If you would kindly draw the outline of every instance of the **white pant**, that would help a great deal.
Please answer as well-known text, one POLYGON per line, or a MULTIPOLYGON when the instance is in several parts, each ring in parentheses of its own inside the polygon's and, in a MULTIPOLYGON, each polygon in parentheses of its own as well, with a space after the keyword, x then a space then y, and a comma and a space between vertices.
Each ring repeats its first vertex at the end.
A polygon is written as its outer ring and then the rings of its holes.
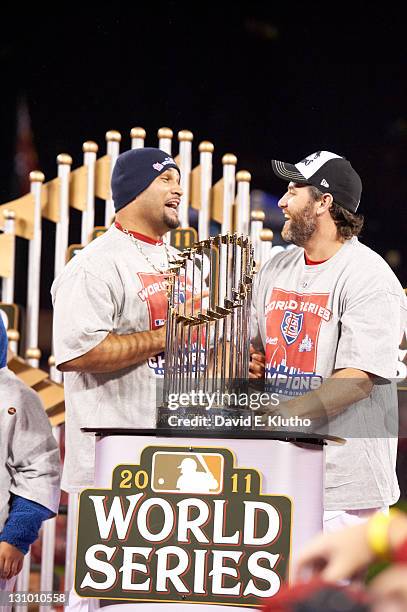
MULTIPOLYGON (((15 583, 16 582, 17 576, 16 576, 8 580, 0 579, 0 593, 7 592, 13 592, 15 583)), ((12 608, 12 605, 1 605, 0 603, 0 612, 10 612, 12 608)))
POLYGON ((374 514, 378 511, 388 514, 389 510, 390 509, 386 506, 379 508, 374 508, 354 510, 330 511, 324 511, 323 524, 323 529, 324 533, 330 533, 335 532, 343 528, 361 523, 366 521, 374 514))
POLYGON ((79 597, 73 587, 69 593, 69 601, 68 605, 64 608, 65 612, 92 612, 99 609, 99 599, 87 598, 79 597))

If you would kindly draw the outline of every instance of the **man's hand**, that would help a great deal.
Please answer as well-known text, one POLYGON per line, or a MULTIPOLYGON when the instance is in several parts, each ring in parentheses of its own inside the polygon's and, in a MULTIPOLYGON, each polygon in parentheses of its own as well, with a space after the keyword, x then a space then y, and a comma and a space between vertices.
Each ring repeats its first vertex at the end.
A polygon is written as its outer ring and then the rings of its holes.
POLYGON ((249 378, 254 379, 263 379, 265 374, 265 355, 257 350, 250 344, 250 353, 249 374, 249 378))
POLYGON ((8 580, 17 575, 21 571, 23 564, 24 554, 14 546, 6 542, 0 542, 0 578, 8 580))
POLYGON ((205 313, 208 307, 208 300, 204 299, 209 296, 209 290, 204 290, 201 294, 192 296, 186 300, 185 304, 180 303, 179 308, 179 314, 190 317, 192 316, 192 310, 195 316, 199 312, 205 313), (202 305, 202 310, 200 309, 202 305))
POLYGON ((350 578, 367 567, 375 557, 368 543, 367 534, 367 524, 363 523, 332 533, 319 535, 306 546, 298 557, 295 574, 297 580, 309 579, 313 575, 318 574, 326 583, 350 578))

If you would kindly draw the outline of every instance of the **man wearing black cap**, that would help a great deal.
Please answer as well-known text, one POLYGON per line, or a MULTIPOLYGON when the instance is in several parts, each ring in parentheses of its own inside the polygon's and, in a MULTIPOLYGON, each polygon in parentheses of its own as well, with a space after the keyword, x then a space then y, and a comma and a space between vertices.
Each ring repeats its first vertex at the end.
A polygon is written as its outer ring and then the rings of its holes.
POLYGON ((177 211, 182 193, 179 168, 172 158, 158 148, 144 148, 125 152, 117 158, 112 177, 112 193, 116 212, 115 223, 103 235, 92 242, 69 262, 52 287, 54 310, 54 342, 57 367, 64 372, 66 407, 66 452, 62 487, 72 493, 93 484, 94 470, 94 438, 81 433, 81 427, 155 427, 155 381, 164 373, 165 322, 167 314, 167 269, 177 251, 163 243, 163 235, 180 224, 177 211))
POLYGON ((397 441, 397 399, 395 385, 390 382, 396 377, 398 348, 406 322, 407 311, 404 293, 396 277, 382 258, 357 240, 363 224, 363 217, 357 214, 362 188, 360 177, 345 158, 327 151, 317 151, 295 165, 272 160, 274 174, 288 182, 288 189, 278 204, 286 219, 282 232, 283 238, 299 247, 280 253, 262 267, 255 281, 252 337, 255 351, 265 352, 262 371, 261 358, 255 355, 251 368, 253 376, 265 376, 271 391, 279 393, 282 401, 278 410, 284 415, 327 420, 326 432, 347 437, 346 446, 327 446, 326 452, 325 512, 324 521, 327 530, 365 518, 376 509, 389 506, 398 499, 399 490, 395 472, 397 441))

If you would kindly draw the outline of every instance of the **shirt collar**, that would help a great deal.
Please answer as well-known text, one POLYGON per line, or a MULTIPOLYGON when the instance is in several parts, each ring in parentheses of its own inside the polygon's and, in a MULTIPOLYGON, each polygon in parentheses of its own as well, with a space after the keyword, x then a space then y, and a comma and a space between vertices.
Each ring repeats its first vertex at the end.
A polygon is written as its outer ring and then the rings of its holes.
MULTIPOLYGON (((140 233, 134 231, 128 230, 127 229, 125 233, 128 233, 135 237, 136 239, 151 245, 159 246, 163 244, 163 240, 156 240, 150 237, 140 233)), ((118 221, 116 221, 114 225, 118 229, 123 232, 124 232, 124 229, 118 221)))

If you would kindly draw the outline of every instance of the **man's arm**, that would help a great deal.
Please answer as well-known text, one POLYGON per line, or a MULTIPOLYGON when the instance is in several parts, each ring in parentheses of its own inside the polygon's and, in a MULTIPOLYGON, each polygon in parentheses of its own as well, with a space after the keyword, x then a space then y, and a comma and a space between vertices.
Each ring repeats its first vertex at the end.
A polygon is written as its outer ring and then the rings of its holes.
MULTIPOLYGON (((293 415, 301 417, 307 417, 313 419, 325 417, 330 418, 338 414, 354 403, 369 397, 374 384, 373 375, 367 372, 354 368, 344 368, 335 372, 316 390, 281 404, 276 410, 288 417, 293 415)), ((264 379, 265 361, 263 354, 251 347, 251 357, 249 377, 255 379, 264 379)))
POLYGON ((326 379, 318 389, 286 402, 279 406, 278 411, 288 416, 296 416, 313 419, 324 418, 331 418, 342 412, 351 405, 369 397, 374 385, 373 377, 370 373, 354 368, 344 368, 333 373, 330 377, 326 379))
POLYGON ((9 490, 12 495, 40 504, 55 513, 58 511, 60 494, 60 474, 61 468, 59 447, 53 435, 47 415, 39 397, 32 389, 25 386, 23 382, 17 379, 14 389, 13 404, 16 409, 14 426, 9 435, 7 466, 11 479, 9 490))
POLYGON ((129 334, 121 335, 110 333, 107 336, 102 342, 84 354, 74 359, 59 364, 58 369, 64 372, 77 371, 92 373, 103 373, 114 372, 121 369, 141 363, 165 350, 166 325, 156 330, 137 332, 129 334))
POLYGON ((334 370, 331 376, 325 379, 320 388, 301 397, 295 398, 283 406, 288 409, 295 415, 312 418, 332 418, 350 406, 369 397, 376 379, 391 379, 396 374, 397 353, 399 341, 400 317, 400 296, 382 287, 374 290, 370 287, 368 281, 364 279, 362 288, 359 283, 354 283, 349 290, 346 307, 341 317, 341 327, 335 360, 334 370))
MULTIPOLYGON (((65 372, 72 371, 78 371, 92 373, 103 373, 114 372, 141 363, 165 350, 167 325, 165 325, 156 330, 136 332, 129 334, 118 335, 111 332, 95 347, 78 357, 58 365, 58 369, 65 372)), ((200 296, 187 300, 184 311, 187 316, 191 313, 192 301, 196 302, 200 301, 200 296)), ((208 291, 204 291, 202 297, 208 297, 208 291)))

